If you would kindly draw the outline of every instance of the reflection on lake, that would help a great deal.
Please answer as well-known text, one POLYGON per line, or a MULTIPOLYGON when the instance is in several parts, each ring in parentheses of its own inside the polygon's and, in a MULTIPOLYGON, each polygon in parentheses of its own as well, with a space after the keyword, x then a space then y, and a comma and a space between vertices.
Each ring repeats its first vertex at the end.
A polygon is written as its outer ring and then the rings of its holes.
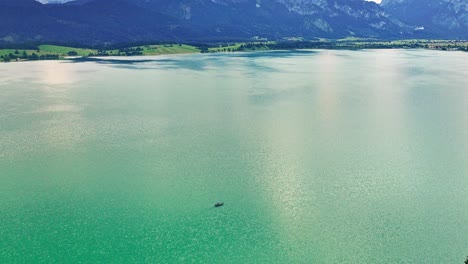
POLYGON ((466 53, 417 50, 378 50, 348 51, 321 50, 119 58, 97 58, 82 60, 0 64, 0 263, 177 263, 182 262, 229 263, 462 263, 468 254, 468 114, 468 57, 466 53), (223 208, 212 208, 217 201, 225 201, 223 208))

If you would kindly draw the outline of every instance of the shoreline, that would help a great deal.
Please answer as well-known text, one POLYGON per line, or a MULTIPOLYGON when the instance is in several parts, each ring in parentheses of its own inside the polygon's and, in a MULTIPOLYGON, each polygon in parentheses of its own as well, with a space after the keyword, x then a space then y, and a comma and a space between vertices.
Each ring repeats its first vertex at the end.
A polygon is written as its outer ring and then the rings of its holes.
POLYGON ((173 55, 193 54, 216 53, 230 53, 264 51, 285 51, 315 49, 320 50, 365 50, 388 49, 418 49, 448 51, 457 51, 468 52, 468 41, 454 40, 411 40, 389 41, 357 41, 341 40, 339 41, 299 41, 277 42, 255 42, 233 43, 204 44, 200 45, 174 44, 167 44, 136 46, 116 49, 95 49, 50 45, 41 45, 34 49, 0 49, 0 62, 17 62, 51 60, 93 60, 93 58, 100 58, 111 57, 120 58, 150 56, 173 55))

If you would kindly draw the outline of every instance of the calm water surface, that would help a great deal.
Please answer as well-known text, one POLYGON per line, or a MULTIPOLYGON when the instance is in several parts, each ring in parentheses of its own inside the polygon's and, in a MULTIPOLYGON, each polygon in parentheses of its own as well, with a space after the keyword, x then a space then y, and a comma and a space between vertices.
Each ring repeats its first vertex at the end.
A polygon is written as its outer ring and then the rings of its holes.
POLYGON ((463 263, 468 253, 468 53, 415 50, 359 51, 318 51, 272 52, 224 55, 189 55, 124 59, 119 58, 81 62, 52 61, 0 64, 0 263, 371 263, 463 263), (225 201, 225 207, 212 208, 217 201, 225 201))

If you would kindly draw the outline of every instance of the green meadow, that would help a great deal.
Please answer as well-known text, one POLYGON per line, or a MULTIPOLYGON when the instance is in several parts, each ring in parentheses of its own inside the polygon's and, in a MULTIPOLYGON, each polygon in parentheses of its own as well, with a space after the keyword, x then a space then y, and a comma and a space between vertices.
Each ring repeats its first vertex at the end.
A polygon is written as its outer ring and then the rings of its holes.
POLYGON ((151 45, 139 46, 117 49, 107 49, 103 50, 84 48, 78 48, 54 45, 41 45, 36 48, 38 49, 0 49, 0 61, 14 61, 31 60, 54 59, 62 59, 71 56, 80 56, 84 57, 97 56, 124 56, 147 55, 181 54, 192 53, 198 53, 201 51, 196 47, 183 44, 167 44, 163 45, 151 45))
POLYGON ((92 49, 76 48, 63 46, 51 45, 39 45, 39 50, 43 52, 47 52, 53 54, 57 54, 61 56, 67 56, 70 52, 74 52, 78 53, 74 56, 87 56, 90 54, 96 54, 98 50, 92 49))
POLYGON ((196 47, 192 46, 183 44, 171 44, 167 45, 155 45, 139 46, 139 48, 143 49, 142 51, 143 55, 155 55, 174 54, 178 54, 195 53, 199 53, 200 51, 201 50, 196 47))

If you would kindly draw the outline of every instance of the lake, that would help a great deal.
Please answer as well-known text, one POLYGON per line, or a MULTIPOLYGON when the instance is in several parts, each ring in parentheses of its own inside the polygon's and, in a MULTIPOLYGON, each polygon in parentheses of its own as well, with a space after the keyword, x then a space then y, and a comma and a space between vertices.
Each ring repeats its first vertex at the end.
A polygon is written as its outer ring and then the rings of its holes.
POLYGON ((306 50, 246 53, 93 59, 86 61, 49 61, 0 64, 0 263, 463 263, 468 253, 468 53, 421 50, 306 50), (215 202, 224 202, 224 207, 214 208, 215 202))

